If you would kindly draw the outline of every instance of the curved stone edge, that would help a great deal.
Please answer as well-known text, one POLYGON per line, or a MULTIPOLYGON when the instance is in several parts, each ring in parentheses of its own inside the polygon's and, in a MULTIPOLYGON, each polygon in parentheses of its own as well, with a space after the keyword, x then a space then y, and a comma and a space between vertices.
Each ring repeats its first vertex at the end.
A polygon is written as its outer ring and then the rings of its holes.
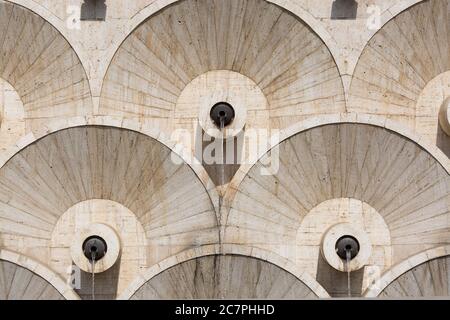
POLYGON ((450 255, 450 245, 446 245, 426 250, 419 253, 408 258, 397 264, 384 273, 380 278, 369 286, 363 295, 363 297, 372 298, 378 297, 379 294, 388 286, 399 277, 410 270, 417 266, 433 259, 434 259, 450 255))
MULTIPOLYGON (((296 16, 312 29, 327 47, 336 62, 340 49, 336 41, 327 30, 324 25, 309 12, 302 7, 299 3, 289 0, 261 0, 274 4, 296 16)), ((183 0, 155 0, 142 9, 131 18, 128 24, 127 30, 120 39, 115 39, 114 47, 113 51, 110 51, 105 54, 106 60, 109 61, 104 71, 103 78, 106 76, 107 70, 117 50, 120 46, 136 28, 149 18, 159 11, 173 4, 183 0)))
POLYGON ((236 255, 254 258, 262 260, 272 264, 290 273, 302 282, 319 298, 331 298, 327 292, 310 274, 300 270, 294 263, 272 252, 261 249, 240 245, 231 244, 229 245, 210 245, 202 246, 186 250, 174 256, 170 257, 151 267, 137 276, 123 292, 118 296, 117 300, 129 300, 145 283, 164 271, 181 263, 200 257, 215 255, 236 255))
MULTIPOLYGON (((386 24, 402 12, 417 4, 427 0, 402 0, 394 3, 387 9, 381 13, 381 21, 380 28, 375 30, 366 29, 364 45, 360 49, 356 59, 351 59, 350 64, 347 57, 342 56, 342 48, 334 37, 327 29, 324 23, 321 22, 319 18, 315 17, 298 2, 289 0, 263 0, 278 6, 294 15, 305 23, 322 41, 328 49, 341 75, 341 81, 344 91, 350 87, 351 79, 345 79, 353 74, 355 69, 364 50, 374 35, 386 24)), ((155 0, 135 14, 131 19, 127 27, 127 31, 119 38, 115 39, 113 50, 106 53, 105 57, 108 62, 102 71, 104 79, 110 64, 117 50, 129 35, 141 24, 147 19, 159 11, 181 0, 155 0)))
POLYGON ((68 31, 66 24, 66 20, 61 20, 58 16, 42 5, 33 0, 4 0, 4 1, 21 7, 32 12, 37 15, 54 28, 64 39, 68 44, 77 58, 81 65, 86 78, 87 82, 89 86, 90 96, 90 100, 93 107, 94 105, 92 90, 91 78, 88 74, 88 69, 89 61, 88 57, 83 55, 83 51, 82 48, 78 48, 78 42, 72 37, 68 31))
MULTIPOLYGON (((312 29, 328 48, 340 72, 344 89, 349 88, 351 80, 347 78, 352 75, 357 65, 364 50, 374 35, 390 21, 402 12, 417 4, 427 0, 404 0, 393 3, 389 8, 382 12, 380 29, 372 30, 367 29, 365 36, 367 39, 356 58, 351 60, 349 66, 347 60, 341 54, 342 49, 339 45, 337 40, 332 36, 325 26, 319 19, 315 17, 298 2, 287 0, 262 0, 276 5, 288 11, 296 16, 312 29)), ((102 88, 104 79, 115 54, 120 46, 137 27, 147 19, 159 11, 170 5, 183 0, 155 0, 133 15, 129 20, 125 26, 125 30, 113 38, 108 50, 103 54, 104 60, 101 64, 96 72, 96 78, 88 77, 92 97, 98 97, 92 100, 97 100, 102 88)), ((57 29, 60 34, 66 39, 78 57, 87 75, 87 68, 90 64, 88 55, 80 48, 80 44, 67 29, 65 21, 60 18, 41 4, 31 0, 4 0, 14 4, 19 5, 32 11, 40 16, 57 29)), ((95 106, 99 101, 93 101, 95 106)))
POLYGON ((42 264, 22 254, 7 250, 3 249, 0 249, 0 260, 4 260, 15 264, 20 266, 41 277, 49 283, 67 300, 80 300, 80 297, 76 293, 60 276, 50 269, 42 264))
POLYGON ((144 126, 138 121, 131 119, 125 119, 121 117, 105 116, 77 116, 51 123, 46 126, 39 129, 39 131, 30 132, 18 140, 15 144, 0 152, 0 168, 2 168, 9 160, 26 147, 40 139, 50 134, 66 129, 84 126, 103 126, 120 128, 137 132, 145 135, 161 143, 168 148, 176 155, 182 159, 193 171, 200 180, 209 196, 213 206, 216 212, 219 205, 219 196, 214 184, 205 169, 198 161, 192 162, 188 157, 192 151, 186 149, 183 145, 171 140, 157 128, 152 128, 144 126))
POLYGON ((351 61, 349 69, 351 76, 350 82, 348 88, 349 89, 348 93, 350 93, 351 84, 353 80, 353 76, 357 66, 365 50, 368 46, 373 37, 381 30, 392 20, 402 13, 406 11, 412 7, 420 3, 424 2, 429 0, 402 0, 394 3, 386 10, 381 14, 380 21, 380 25, 378 29, 371 30, 368 28, 366 28, 364 47, 360 48, 360 51, 355 60, 351 61))
POLYGON ((449 114, 450 104, 450 97, 447 97, 442 104, 439 110, 438 121, 439 119, 439 124, 441 128, 445 133, 448 136, 450 136, 450 123, 449 118, 450 112, 449 114))
POLYGON ((243 164, 238 170, 229 185, 229 187, 224 197, 225 206, 229 208, 233 201, 235 195, 241 183, 254 165, 265 155, 272 149, 284 141, 304 131, 325 125, 350 123, 370 125, 387 129, 415 143, 429 154, 450 174, 450 160, 438 147, 431 144, 417 133, 405 125, 382 116, 356 113, 340 113, 336 114, 322 115, 309 118, 280 131, 279 139, 271 139, 271 144, 268 148, 263 150, 255 157, 256 162, 249 164, 243 164))

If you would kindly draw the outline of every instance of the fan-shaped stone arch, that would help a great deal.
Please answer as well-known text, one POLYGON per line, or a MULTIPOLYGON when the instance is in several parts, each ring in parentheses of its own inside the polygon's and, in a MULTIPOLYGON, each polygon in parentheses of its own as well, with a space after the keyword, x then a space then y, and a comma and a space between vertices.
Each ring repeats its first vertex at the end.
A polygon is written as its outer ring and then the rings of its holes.
POLYGON ((193 246, 218 242, 217 220, 212 202, 204 186, 189 166, 181 161, 171 150, 155 140, 137 132, 112 127, 96 126, 85 126, 61 130, 46 136, 27 146, 6 162, 0 170, 1 199, 0 204, 0 242, 3 247, 20 252, 43 262, 58 263, 60 259, 49 258, 49 250, 54 229, 63 214, 75 204, 91 199, 102 199, 111 200, 121 204, 136 215, 145 232, 147 247, 135 248, 140 255, 143 251, 148 267, 169 256, 193 246))
POLYGON ((450 269, 450 256, 444 256, 446 257, 437 258, 423 263, 413 268, 400 276, 390 284, 380 293, 379 297, 384 298, 417 297, 450 297, 450 282, 448 270, 450 269))
POLYGON ((68 42, 53 26, 40 16, 28 9, 16 4, 1 0, 0 5, 0 76, 11 84, 18 93, 24 105, 26 120, 35 121, 42 119, 79 115, 84 115, 92 113, 92 103, 89 85, 85 71, 78 57, 68 42))
POLYGON ((439 109, 446 96, 445 72, 450 71, 450 2, 446 0, 431 0, 418 3, 402 12, 383 26, 371 39, 361 54, 354 73, 350 89, 348 107, 349 111, 383 115, 407 125, 433 140, 435 144, 438 136, 438 115, 439 109), (437 79, 442 76, 442 80, 437 79), (440 97, 443 92, 444 96, 440 97))
MULTIPOLYGON (((173 126, 173 111, 180 93, 194 78, 210 70, 228 70, 238 72, 252 79, 261 89, 268 100, 272 126, 284 126, 310 114, 343 111, 344 105, 343 88, 336 65, 327 47, 317 35, 300 20, 280 7, 262 0, 249 0, 229 1, 207 0, 198 1, 184 0, 167 7, 155 14, 133 31, 116 52, 104 80, 100 104, 100 112, 146 119, 164 128, 173 126)), ((181 117, 178 122, 185 122, 193 119, 181 117)))
POLYGON ((446 245, 432 248, 409 257, 394 266, 375 279, 373 281, 364 295, 366 297, 383 297, 388 298, 411 297, 449 297, 448 289, 449 285, 448 272, 448 263, 450 250, 450 246, 446 245))
POLYGON ((44 265, 26 256, 10 251, 4 249, 0 249, 0 300, 18 300, 22 299, 33 300, 37 299, 50 300, 60 300, 64 299, 75 300, 79 299, 78 295, 74 292, 71 286, 67 283, 58 275, 44 265))
POLYGON ((27 269, 10 262, 0 260, 0 300, 64 300, 63 296, 52 286, 42 278, 27 269))
POLYGON ((183 262, 164 271, 148 281, 134 293, 131 299, 231 299, 279 299, 284 298, 297 299, 318 297, 305 284, 293 275, 279 267, 266 261, 244 256, 234 255, 211 255, 197 258, 183 262))
MULTIPOLYGON (((370 125, 353 123, 343 123, 319 126, 293 136, 280 144, 275 160, 279 162, 279 170, 273 175, 261 175, 261 169, 268 160, 262 159, 253 166, 240 184, 235 185, 235 197, 230 201, 229 210, 223 219, 225 243, 241 243, 270 250, 293 261, 296 261, 297 236, 302 220, 313 208, 327 200, 339 198, 352 198, 360 200, 371 206, 382 218, 389 230, 392 249, 392 262, 396 263, 412 254, 434 246, 447 243, 449 234, 449 174, 435 158, 415 143, 387 129, 370 125)), ((311 262, 319 257, 313 256, 311 262)))

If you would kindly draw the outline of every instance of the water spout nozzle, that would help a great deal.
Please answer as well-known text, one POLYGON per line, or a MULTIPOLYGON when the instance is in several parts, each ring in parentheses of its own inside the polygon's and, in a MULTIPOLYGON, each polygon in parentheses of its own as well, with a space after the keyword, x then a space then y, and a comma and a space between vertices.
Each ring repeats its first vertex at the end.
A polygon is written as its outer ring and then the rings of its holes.
POLYGON ((339 257, 344 260, 350 260, 356 257, 359 252, 360 248, 360 247, 359 243, 355 237, 348 235, 347 235, 338 239, 335 246, 336 252, 339 257))
POLYGON ((107 251, 107 245, 104 239, 98 236, 89 236, 84 242, 82 246, 83 254, 84 252, 85 257, 91 261, 97 261, 103 258, 105 255, 107 251))
POLYGON ((233 108, 229 103, 224 102, 221 102, 217 103, 212 107, 210 112, 210 116, 215 125, 221 129, 229 125, 234 120, 235 116, 235 112, 233 108))

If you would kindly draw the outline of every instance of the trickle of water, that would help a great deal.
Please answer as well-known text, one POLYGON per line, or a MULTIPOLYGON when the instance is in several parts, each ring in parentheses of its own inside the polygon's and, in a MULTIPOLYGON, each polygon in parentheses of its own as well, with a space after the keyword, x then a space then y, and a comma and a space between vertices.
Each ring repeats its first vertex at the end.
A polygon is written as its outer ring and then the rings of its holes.
POLYGON ((351 275, 350 266, 351 254, 351 250, 346 250, 346 255, 345 268, 347 272, 347 281, 348 297, 351 297, 351 275))
POLYGON ((224 127, 225 119, 225 117, 224 116, 220 116, 220 130, 222 131, 224 127))
POLYGON ((220 130, 222 135, 221 140, 221 155, 222 159, 221 168, 221 185, 223 186, 225 183, 225 165, 224 167, 225 161, 225 154, 224 149, 225 149, 224 145, 225 139, 225 129, 224 131, 225 123, 225 117, 220 116, 220 130))
POLYGON ((92 281, 91 286, 92 300, 95 300, 95 255, 96 254, 92 253, 91 264, 91 272, 92 270, 91 279, 92 281))

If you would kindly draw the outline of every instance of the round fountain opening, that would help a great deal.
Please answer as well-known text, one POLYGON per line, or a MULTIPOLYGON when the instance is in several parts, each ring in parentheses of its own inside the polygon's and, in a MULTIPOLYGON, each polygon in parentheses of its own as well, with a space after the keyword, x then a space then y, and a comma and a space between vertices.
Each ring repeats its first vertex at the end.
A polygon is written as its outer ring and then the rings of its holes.
POLYGON ((360 248, 360 246, 358 240, 354 237, 349 235, 345 235, 338 239, 335 246, 336 252, 339 257, 344 260, 350 259, 350 260, 356 257, 359 252, 360 248))
POLYGON ((235 117, 235 112, 233 108, 229 103, 225 102, 218 102, 220 103, 216 103, 211 109, 210 112, 210 116, 213 121, 217 127, 222 128, 227 126, 231 124, 235 117))
POLYGON ((107 245, 105 240, 99 236, 94 235, 89 237, 83 242, 82 249, 85 256, 88 260, 93 261, 97 261, 103 258, 105 255, 107 251, 107 245))

